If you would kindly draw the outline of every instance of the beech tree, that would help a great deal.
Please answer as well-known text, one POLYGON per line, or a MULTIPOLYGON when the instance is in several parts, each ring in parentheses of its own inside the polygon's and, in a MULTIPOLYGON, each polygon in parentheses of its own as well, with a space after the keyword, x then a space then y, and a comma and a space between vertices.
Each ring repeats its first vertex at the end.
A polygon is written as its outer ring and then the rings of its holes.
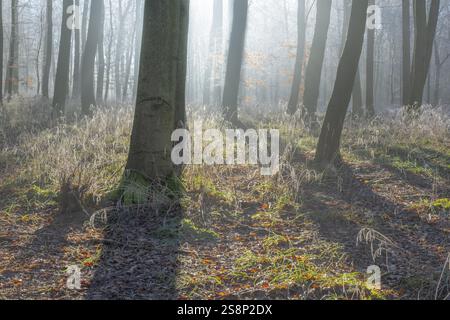
POLYGON ((319 95, 322 71, 324 59, 330 19, 332 2, 331 0, 321 0, 317 2, 316 22, 313 40, 310 52, 310 56, 306 70, 305 77, 305 88, 303 101, 306 113, 305 115, 308 122, 315 122, 319 95))
POLYGON ((85 48, 82 59, 81 76, 82 82, 81 93, 82 115, 90 115, 90 107, 96 105, 94 85, 94 79, 95 59, 97 54, 98 44, 100 38, 101 24, 102 19, 100 18, 104 9, 104 4, 103 0, 96 0, 91 2, 89 25, 85 48))
POLYGON ((47 27, 46 31, 45 40, 44 59, 42 75, 42 95, 47 98, 49 98, 49 90, 50 72, 53 50, 53 1, 51 0, 47 0, 46 7, 46 27, 47 27))
POLYGON ((323 167, 332 163, 339 158, 339 153, 341 136, 355 80, 358 67, 358 62, 361 56, 366 26, 368 4, 368 0, 357 0, 352 2, 352 6, 349 29, 345 46, 342 56, 339 63, 334 89, 327 110, 323 124, 316 152, 315 161, 323 167))
POLYGON ((241 81, 241 75, 245 43, 247 23, 248 4, 248 0, 240 0, 238 1, 234 1, 233 12, 233 20, 228 55, 223 96, 223 101, 222 105, 225 119, 230 122, 236 125, 239 124, 238 115, 238 103, 239 89, 241 81))
POLYGON ((64 0, 62 7, 62 17, 60 37, 58 59, 55 80, 53 103, 53 117, 56 118, 64 115, 67 96, 68 96, 69 84, 69 77, 70 57, 72 33, 72 27, 69 23, 71 16, 69 8, 73 3, 71 0, 64 0))
POLYGON ((174 129, 179 91, 185 84, 185 76, 180 69, 180 64, 187 59, 184 48, 188 44, 180 43, 187 39, 187 32, 189 0, 151 0, 145 2, 141 57, 140 62, 140 72, 134 120, 127 166, 127 172, 136 173, 148 179, 163 179, 175 173, 171 158, 171 135, 174 129))
POLYGON ((299 100, 300 87, 302 82, 303 70, 304 57, 305 51, 306 29, 306 23, 305 0, 298 0, 297 21, 297 50, 292 87, 287 110, 288 114, 294 114, 298 110, 299 100))
POLYGON ((415 35, 413 59, 411 74, 410 96, 408 105, 414 110, 418 110, 422 105, 425 85, 429 71, 433 49, 433 45, 438 21, 440 5, 440 0, 431 0, 429 12, 427 9, 427 0, 415 0, 413 4, 414 11, 415 31, 415 35))

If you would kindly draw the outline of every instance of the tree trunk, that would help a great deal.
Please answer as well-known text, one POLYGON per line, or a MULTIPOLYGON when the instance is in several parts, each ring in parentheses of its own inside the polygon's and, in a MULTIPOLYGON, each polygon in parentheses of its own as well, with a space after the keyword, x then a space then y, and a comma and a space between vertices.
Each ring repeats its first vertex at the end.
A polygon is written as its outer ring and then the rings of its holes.
POLYGON ((53 0, 47 0, 46 17, 46 24, 47 28, 45 40, 46 45, 45 46, 44 57, 45 59, 43 64, 42 79, 42 95, 47 98, 49 98, 49 83, 51 63, 52 58, 53 44, 53 0))
MULTIPOLYGON (((81 50, 80 41, 81 43, 80 34, 80 29, 76 28, 74 30, 74 50, 73 73, 72 94, 72 98, 76 99, 80 97, 80 88, 81 84, 80 73, 80 62, 81 50)), ((80 5, 80 4, 79 0, 75 0, 75 5, 78 9, 80 5)), ((84 2, 87 3, 87 1, 84 2)))
POLYGON ((0 1, 0 105, 4 104, 3 103, 3 60, 4 40, 3 17, 3 3, 4 2, 0 1))
POLYGON ((435 36, 439 13, 440 5, 440 0, 431 0, 428 20, 427 17, 426 0, 416 0, 414 4, 415 30, 415 40, 413 62, 411 77, 411 86, 410 97, 408 105, 415 111, 419 110, 423 102, 423 95, 431 61, 433 45, 435 36))
MULTIPOLYGON (((363 101, 361 83, 361 77, 360 72, 358 67, 358 69, 356 73, 355 81, 352 94, 352 112, 353 116, 359 119, 361 119, 364 115, 363 101)), ((359 63, 358 66, 359 67, 359 63)))
POLYGON ((187 56, 189 20, 190 0, 181 0, 180 9, 180 18, 179 33, 178 56, 183 58, 178 59, 177 74, 177 81, 175 107, 175 115, 174 120, 175 128, 183 128, 187 127, 186 102, 186 88, 187 66, 187 56))
POLYGON ((135 102, 137 91, 138 82, 139 74, 139 63, 141 51, 142 39, 143 20, 142 9, 143 2, 142 0, 138 0, 136 4, 136 18, 137 22, 136 43, 135 47, 134 66, 133 91, 133 103, 135 102))
POLYGON ((214 0, 213 11, 213 17, 211 30, 210 34, 209 45, 209 53, 205 73, 204 81, 203 102, 204 105, 211 105, 211 83, 215 83, 213 84, 216 85, 214 69, 214 62, 218 59, 217 55, 220 51, 221 53, 222 41, 223 9, 223 0, 214 0))
POLYGON ((89 24, 87 38, 82 60, 81 75, 82 82, 81 93, 82 114, 87 116, 91 114, 90 108, 96 105, 94 86, 94 79, 95 59, 97 52, 101 26, 100 25, 101 21, 100 17, 102 13, 104 4, 103 0, 91 1, 89 24))
POLYGON ((245 43, 247 22, 248 0, 235 0, 233 10, 233 17, 232 28, 229 47, 227 64, 222 105, 225 119, 234 124, 238 124, 238 103, 239 89, 241 81, 241 75, 245 43))
POLYGON ((310 52, 310 56, 306 70, 305 79, 305 89, 303 102, 305 107, 306 119, 310 122, 315 122, 317 109, 317 106, 320 89, 321 78, 325 52, 326 45, 330 20, 332 1, 330 0, 319 0, 317 4, 316 22, 313 40, 310 52))
POLYGON ((121 74, 122 70, 121 65, 122 56, 123 38, 123 31, 126 17, 131 6, 131 1, 128 2, 126 8, 122 11, 122 0, 119 0, 119 24, 117 32, 117 39, 115 51, 115 58, 114 62, 115 68, 115 86, 116 100, 117 102, 121 101, 121 90, 122 86, 121 79, 121 74))
POLYGON ((136 27, 134 24, 132 37, 130 37, 130 41, 128 47, 129 49, 126 55, 126 65, 124 78, 123 91, 122 98, 122 102, 126 102, 128 94, 129 83, 131 71, 131 67, 133 56, 133 47, 135 39, 136 27))
POLYGON ((113 17, 112 0, 109 0, 109 9, 110 7, 109 18, 110 24, 109 28, 110 32, 109 40, 107 52, 107 63, 106 74, 105 85, 104 102, 106 103, 108 102, 110 87, 111 72, 112 62, 112 48, 114 36, 113 17))
MULTIPOLYGON (((374 96, 374 63, 375 41, 375 29, 368 29, 367 40, 367 47, 366 84, 366 103, 367 117, 371 118, 375 116, 374 96)), ((375 1, 374 0, 370 0, 368 4, 373 5, 375 1)))
POLYGON ((325 166, 334 162, 339 155, 340 144, 342 131, 348 108, 358 68, 358 62, 361 56, 366 26, 368 0, 357 0, 353 1, 348 34, 344 51, 340 60, 333 92, 331 99, 329 103, 319 140, 315 160, 319 165, 325 166))
POLYGON ((410 93, 410 85, 411 81, 410 77, 411 65, 411 46, 410 15, 410 0, 402 0, 402 29, 403 39, 402 41, 403 45, 402 74, 403 83, 402 94, 402 102, 404 106, 408 105, 409 101, 410 93))
POLYGON ((11 0, 11 23, 10 46, 9 57, 6 82, 7 84, 8 101, 13 95, 18 94, 19 86, 19 72, 18 59, 19 55, 18 48, 19 50, 18 14, 18 0, 11 0))
POLYGON ((91 0, 83 0, 83 9, 82 16, 81 35, 81 52, 84 52, 85 48, 87 33, 88 26, 89 6, 89 1, 91 0))
POLYGON ((180 39, 187 37, 187 30, 181 21, 181 13, 183 6, 187 4, 187 0, 154 0, 145 2, 143 35, 137 100, 128 161, 126 166, 127 172, 141 175, 148 179, 162 179, 166 178, 174 173, 174 167, 171 158, 172 143, 171 136, 174 129, 175 115, 177 96, 177 89, 180 83, 185 81, 179 73, 179 61, 188 59, 185 54, 181 56, 180 39))
POLYGON ((70 0, 64 0, 62 8, 63 10, 61 26, 60 39, 57 68, 55 79, 55 83, 53 103, 53 117, 56 118, 63 116, 65 111, 65 107, 69 86, 69 72, 72 30, 67 26, 70 16, 68 9, 74 2, 70 0))
POLYGON ((288 104, 287 113, 293 115, 298 110, 299 102, 300 87, 302 82, 303 70, 304 57, 305 51, 306 27, 306 19, 305 4, 305 0, 298 0, 297 25, 297 31, 298 35, 297 42, 297 52, 293 80, 290 97, 288 104))
POLYGON ((104 44, 104 34, 105 12, 105 7, 103 2, 100 18, 99 25, 98 53, 98 63, 97 82, 96 101, 99 105, 103 103, 103 91, 104 81, 105 67, 104 44))

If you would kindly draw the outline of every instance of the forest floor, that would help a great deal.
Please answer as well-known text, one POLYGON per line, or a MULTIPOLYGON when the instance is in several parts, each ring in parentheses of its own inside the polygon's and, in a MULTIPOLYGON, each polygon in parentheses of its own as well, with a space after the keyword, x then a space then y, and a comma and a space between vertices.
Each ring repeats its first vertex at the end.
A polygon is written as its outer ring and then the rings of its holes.
POLYGON ((103 198, 119 181, 125 157, 131 118, 128 110, 114 119, 100 113, 91 121, 61 130, 46 130, 29 139, 19 148, 4 149, 0 155, 0 299, 448 299, 450 291, 450 138, 447 123, 438 131, 439 123, 412 134, 418 127, 395 129, 384 124, 347 128, 344 136, 342 165, 326 172, 318 172, 311 166, 316 140, 294 125, 278 124, 286 139, 281 172, 273 177, 261 177, 258 167, 200 166, 186 168, 181 179, 186 191, 180 199, 166 198, 153 189, 144 191, 153 200, 144 206, 114 206, 103 198), (81 270, 81 290, 70 290, 67 285, 69 266, 78 266, 81 270), (380 266, 382 273, 380 290, 368 286, 367 268, 373 265, 380 266), (59 156, 48 156, 50 146, 59 156), (81 134, 75 139, 74 131, 81 134))

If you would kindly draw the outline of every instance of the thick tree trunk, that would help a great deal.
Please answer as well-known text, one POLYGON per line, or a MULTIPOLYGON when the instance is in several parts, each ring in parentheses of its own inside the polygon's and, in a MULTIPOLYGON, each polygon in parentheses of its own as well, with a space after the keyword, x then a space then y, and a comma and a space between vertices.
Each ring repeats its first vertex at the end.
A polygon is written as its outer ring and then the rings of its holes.
POLYGON ((305 4, 306 0, 298 0, 297 23, 297 52, 293 80, 290 97, 288 104, 287 113, 292 115, 298 110, 299 104, 299 100, 300 88, 302 81, 303 71, 303 67, 305 50, 306 28, 306 11, 305 4))
POLYGON ((440 5, 440 0, 431 0, 428 20, 427 16, 426 0, 416 0, 414 4, 415 30, 415 41, 413 61, 411 76, 411 86, 410 97, 408 105, 415 111, 419 110, 423 102, 423 95, 431 61, 433 45, 435 36, 439 13, 440 5))
POLYGON ((213 17, 211 30, 210 34, 209 45, 209 54, 205 72, 204 82, 203 101, 203 105, 211 105, 211 84, 216 85, 215 77, 217 76, 214 71, 214 64, 218 57, 217 55, 221 53, 222 43, 223 10, 223 0, 214 0, 213 11, 213 17))
POLYGON ((403 83, 402 92, 402 102, 404 106, 408 105, 409 101, 410 93, 410 87, 411 81, 410 77, 411 67, 411 41, 410 20, 411 18, 410 13, 411 9, 410 4, 410 0, 402 0, 402 38, 403 36, 402 45, 403 52, 402 65, 402 79, 403 83))
POLYGON ((315 122, 317 109, 317 106, 320 89, 321 78, 325 52, 326 45, 330 20, 332 0, 319 0, 317 4, 316 23, 312 45, 310 52, 310 56, 306 70, 305 79, 305 89, 303 102, 305 107, 306 119, 310 122, 315 122))
POLYGON ((45 44, 46 42, 44 53, 44 59, 42 75, 42 95, 47 98, 49 98, 49 85, 51 62, 52 58, 53 44, 53 0, 47 0, 46 15, 46 27, 47 27, 45 39, 45 44))
POLYGON ((82 114, 87 116, 91 114, 90 108, 96 105, 94 86, 94 76, 95 62, 100 34, 100 28, 101 19, 99 19, 102 13, 104 4, 103 0, 96 0, 91 2, 89 25, 85 49, 83 54, 81 72, 82 85, 81 90, 81 96, 82 114))
POLYGON ((69 86, 69 73, 72 29, 67 26, 70 16, 68 9, 74 2, 70 0, 64 0, 62 8, 63 10, 61 26, 59 51, 58 56, 57 69, 55 79, 55 83, 53 103, 53 116, 55 119, 64 115, 69 86))
POLYGON ((162 179, 166 178, 174 173, 174 166, 171 160, 171 151, 172 147, 171 136, 174 129, 175 115, 177 96, 177 89, 182 81, 178 72, 180 60, 186 60, 186 55, 181 56, 180 39, 187 37, 187 29, 182 27, 181 14, 183 5, 189 3, 185 0, 154 0, 145 2, 143 35, 137 100, 128 161, 126 166, 127 172, 136 173, 150 179, 162 179))
POLYGON ((241 81, 241 75, 245 43, 247 22, 248 4, 248 0, 238 0, 234 2, 233 11, 233 17, 232 28, 229 47, 227 64, 222 105, 225 119, 234 124, 238 124, 238 103, 239 89, 241 81))
POLYGON ((340 144, 342 131, 352 93, 358 67, 358 62, 361 56, 366 26, 366 21, 368 4, 368 0, 353 0, 349 30, 345 47, 339 65, 333 93, 329 103, 318 144, 315 159, 319 165, 325 166, 334 162, 339 155, 340 144))

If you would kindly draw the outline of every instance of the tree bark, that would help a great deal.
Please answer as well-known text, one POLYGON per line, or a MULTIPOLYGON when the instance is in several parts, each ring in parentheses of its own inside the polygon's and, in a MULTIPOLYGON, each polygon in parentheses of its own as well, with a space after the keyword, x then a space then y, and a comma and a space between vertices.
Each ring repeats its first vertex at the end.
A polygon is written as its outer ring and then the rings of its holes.
MULTIPOLYGON (((76 99, 80 97, 81 76, 80 59, 82 53, 81 48, 81 40, 80 29, 76 28, 74 30, 74 52, 73 69, 72 92, 72 98, 76 99)), ((75 0, 74 3, 77 9, 75 10, 79 10, 80 3, 79 0, 75 0)), ((84 2, 87 3, 87 1, 84 2)))
POLYGON ((294 70, 294 74, 290 97, 288 104, 287 113, 291 115, 295 114, 298 109, 299 105, 299 101, 300 89, 302 82, 303 71, 303 67, 305 51, 306 29, 306 19, 305 0, 298 0, 297 23, 297 52, 295 65, 294 70))
POLYGON ((179 61, 187 59, 186 55, 182 55, 180 40, 187 37, 187 29, 181 26, 181 13, 183 5, 189 3, 185 0, 152 0, 145 2, 143 36, 138 89, 136 107, 129 154, 126 168, 128 173, 136 173, 148 179, 164 179, 174 174, 174 168, 171 158, 171 151, 172 147, 171 136, 174 128, 177 93, 180 84, 183 80, 179 73, 179 61))
POLYGON ((46 15, 46 23, 47 29, 45 39, 45 44, 46 42, 44 53, 44 59, 42 75, 42 95, 47 98, 49 98, 49 85, 51 62, 52 58, 53 44, 53 0, 47 0, 46 15))
POLYGON ((410 87, 411 81, 410 77, 411 67, 411 42, 410 19, 411 19, 410 14, 411 9, 410 6, 410 0, 402 0, 402 38, 403 36, 402 45, 403 54, 402 65, 402 78, 403 82, 402 93, 402 102, 404 106, 408 105, 409 101, 410 93, 410 87))
MULTIPOLYGON (((366 64, 367 62, 366 69, 366 103, 367 117, 371 118, 375 116, 374 96, 374 63, 375 41, 375 29, 369 29, 367 35, 367 57, 366 64)), ((374 0, 370 0, 368 5, 372 5, 376 2, 374 0)))
POLYGON ((332 0, 319 0, 317 4, 316 22, 313 40, 310 52, 310 56, 306 70, 305 79, 305 88, 303 101, 305 108, 307 122, 315 122, 317 109, 317 106, 320 89, 321 78, 325 52, 326 45, 330 20, 332 0))
POLYGON ((408 105, 415 111, 418 111, 422 105, 423 101, 423 95, 428 74, 431 61, 433 46, 436 30, 439 14, 440 4, 440 0, 431 0, 431 2, 428 19, 427 18, 426 0, 416 0, 414 4, 415 30, 415 40, 412 71, 411 74, 411 86, 410 97, 408 105))
POLYGON ((0 105, 4 104, 3 103, 3 59, 4 41, 4 37, 3 18, 3 1, 0 1, 0 105))
POLYGON ((19 68, 18 63, 19 51, 18 12, 18 0, 11 0, 11 25, 10 42, 9 57, 6 82, 7 84, 8 101, 13 95, 18 94, 19 88, 19 68))
POLYGON ((104 84, 105 66, 104 43, 104 34, 105 12, 105 8, 103 0, 102 1, 103 3, 100 17, 99 26, 98 52, 98 62, 97 83, 96 100, 97 104, 103 104, 103 88, 104 84))
POLYGON ((53 116, 55 119, 64 115, 69 86, 69 72, 72 30, 67 26, 70 15, 68 12, 69 7, 74 3, 70 0, 63 0, 63 10, 61 26, 60 39, 57 68, 55 79, 55 83, 53 103, 53 116))
POLYGON ((95 62, 100 34, 101 24, 101 19, 99 19, 102 13, 104 4, 103 0, 91 1, 89 24, 87 38, 82 59, 81 76, 82 81, 81 96, 82 114, 88 117, 91 113, 91 107, 96 105, 94 86, 94 76, 95 62))
POLYGON ((229 46, 227 65, 224 88, 223 99, 222 105, 225 119, 234 124, 238 124, 238 103, 239 89, 241 81, 241 75, 245 43, 247 22, 248 0, 240 0, 234 2, 232 28, 229 46))
POLYGON ((183 128, 187 127, 186 102, 186 88, 187 66, 187 57, 189 22, 189 18, 190 0, 181 0, 180 7, 180 23, 178 37, 179 35, 178 56, 183 58, 178 59, 177 72, 177 81, 175 107, 175 115, 174 120, 175 128, 183 128))
POLYGON ((349 29, 345 48, 339 63, 334 89, 327 111, 317 147, 315 161, 323 167, 332 163, 338 158, 342 131, 348 108, 358 68, 358 62, 361 56, 366 26, 368 0, 353 0, 349 29))
POLYGON ((137 0, 136 9, 137 30, 136 35, 136 40, 134 60, 134 67, 133 90, 133 97, 132 99, 134 104, 136 98, 138 82, 139 74, 139 63, 141 51, 142 40, 143 18, 142 10, 143 0, 137 0))

